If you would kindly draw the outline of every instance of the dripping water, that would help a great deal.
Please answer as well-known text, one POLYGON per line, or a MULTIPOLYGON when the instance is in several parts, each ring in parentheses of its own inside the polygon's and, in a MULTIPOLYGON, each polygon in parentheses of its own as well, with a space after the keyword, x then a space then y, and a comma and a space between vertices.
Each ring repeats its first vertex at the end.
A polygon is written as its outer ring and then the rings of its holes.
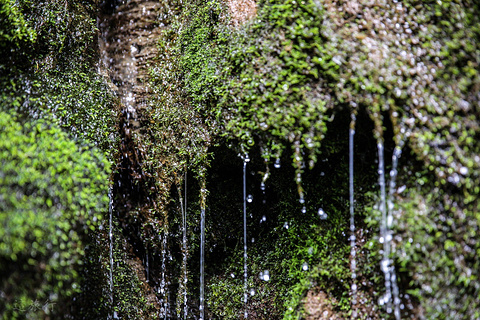
POLYGON ((199 308, 200 312, 200 320, 204 320, 204 262, 204 256, 205 234, 205 191, 206 193, 205 184, 205 180, 203 177, 202 183, 201 198, 202 196, 201 205, 201 217, 200 230, 201 228, 200 237, 200 304, 199 308))
POLYGON ((110 202, 109 203, 109 247, 110 269, 109 278, 110 292, 110 302, 113 307, 113 193, 111 188, 108 193, 110 202))
POLYGON ((248 316, 247 310, 248 290, 248 282, 247 249, 247 205, 246 182, 246 170, 247 164, 250 160, 248 154, 244 157, 243 168, 243 219, 244 227, 243 231, 244 243, 244 308, 245 306, 244 316, 245 320, 248 316))
POLYGON ((148 247, 146 248, 145 261, 145 265, 146 279, 147 284, 149 281, 149 256, 148 247))
POLYGON ((390 177, 388 201, 388 206, 387 208, 384 160, 384 147, 382 142, 378 142, 379 166, 379 181, 381 192, 381 197, 380 208, 382 215, 382 220, 380 226, 380 241, 383 245, 383 257, 381 261, 381 268, 385 277, 385 285, 386 291, 384 296, 380 300, 381 305, 386 304, 387 313, 394 311, 394 315, 397 320, 401 319, 400 310, 400 304, 399 291, 397 283, 395 270, 393 262, 390 256, 392 251, 391 244, 393 237, 391 228, 393 223, 393 196, 396 184, 398 160, 401 154, 403 142, 396 146, 392 158, 392 168, 390 172, 390 177), (392 299, 394 308, 392 309, 392 299))
POLYGON ((167 319, 169 307, 166 276, 165 272, 166 268, 166 255, 167 237, 167 233, 168 232, 164 231, 163 238, 160 234, 161 250, 162 270, 160 286, 160 292, 162 296, 162 300, 161 301, 162 305, 160 311, 160 317, 167 319))
POLYGON ((350 236, 351 256, 350 267, 352 276, 351 295, 352 315, 352 319, 355 319, 357 316, 357 311, 356 307, 357 299, 356 268, 356 238, 355 231, 354 208, 354 147, 355 125, 355 116, 356 115, 352 114, 352 119, 350 124, 349 139, 349 191, 350 213, 350 230, 351 234, 350 236))
POLYGON ((387 231, 387 219, 386 196, 385 179, 384 156, 384 146, 382 141, 378 141, 377 145, 378 151, 379 167, 378 172, 379 176, 380 196, 380 206, 379 206, 381 214, 380 233, 380 237, 379 241, 383 244, 383 257, 381 261, 381 268, 385 278, 385 295, 380 300, 380 305, 386 305, 387 313, 391 313, 392 309, 391 302, 392 298, 391 277, 390 267, 391 263, 389 255, 390 255, 390 248, 389 244, 391 235, 387 231))
POLYGON ((183 244, 183 272, 184 270, 183 278, 183 282, 184 290, 183 294, 184 310, 184 319, 186 319, 188 311, 187 302, 187 279, 188 281, 187 274, 187 235, 186 237, 187 229, 187 170, 185 170, 184 185, 184 198, 183 219, 183 236, 182 240, 183 244))
MULTIPOLYGON (((405 143, 401 140, 399 144, 395 148, 392 157, 392 168, 390 172, 390 178, 388 200, 388 211, 386 227, 387 229, 387 233, 392 237, 393 213, 394 203, 393 199, 395 191, 396 185, 396 180, 398 172, 398 161, 401 156, 403 144, 405 143)), ((393 297, 394 311, 395 318, 398 320, 401 318, 400 311, 400 304, 399 291, 397 283, 395 268, 393 262, 390 267, 392 292, 393 297)), ((390 242, 386 243, 389 247, 389 251, 394 251, 391 248, 390 242)))
MULTIPOLYGON (((186 235, 187 227, 187 212, 186 214, 187 206, 187 170, 185 170, 184 177, 184 196, 182 199, 182 193, 180 188, 178 189, 180 201, 180 206, 182 217, 182 269, 183 273, 180 286, 180 291, 183 297, 183 311, 184 319, 186 319, 188 311, 187 304, 187 281, 188 283, 187 274, 187 239, 186 235)), ((180 319, 180 314, 178 316, 180 319)))

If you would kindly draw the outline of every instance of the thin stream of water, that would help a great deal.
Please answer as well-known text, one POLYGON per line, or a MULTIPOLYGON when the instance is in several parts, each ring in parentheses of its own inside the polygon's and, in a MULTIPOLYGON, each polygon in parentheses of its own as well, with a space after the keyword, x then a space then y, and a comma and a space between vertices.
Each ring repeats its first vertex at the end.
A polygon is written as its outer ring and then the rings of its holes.
MULTIPOLYGON (((182 280, 180 287, 182 291, 183 299, 183 311, 184 319, 186 319, 188 311, 187 302, 187 281, 188 283, 187 274, 187 239, 186 235, 187 227, 187 215, 186 211, 187 207, 187 190, 186 192, 187 184, 187 171, 185 171, 184 178, 184 197, 182 197, 182 193, 180 187, 178 190, 180 201, 180 206, 182 217, 182 265, 181 267, 183 271, 182 280)), ((177 316, 180 317, 180 314, 177 316)))
POLYGON ((380 232, 380 237, 379 241, 383 244, 383 258, 381 261, 381 268, 385 278, 385 295, 380 300, 380 305, 386 305, 387 314, 392 312, 392 294, 390 264, 391 264, 390 257, 390 248, 389 243, 391 235, 388 233, 387 226, 388 225, 387 220, 386 193, 385 173, 384 162, 384 146, 382 140, 377 143, 378 152, 379 166, 378 172, 379 176, 380 196, 380 206, 379 208, 381 213, 380 232))
POLYGON ((205 181, 202 181, 202 186, 201 195, 202 199, 201 204, 201 217, 200 230, 201 228, 200 237, 200 304, 199 308, 200 314, 200 320, 205 320, 204 313, 204 257, 205 235, 205 198, 204 200, 205 194, 205 181))
POLYGON ((110 269, 109 277, 110 289, 110 301, 113 307, 113 193, 111 189, 110 189, 108 194, 110 199, 109 206, 109 243, 110 249, 109 247, 110 269))
MULTIPOLYGON (((404 143, 405 142, 401 141, 395 148, 392 157, 392 168, 390 172, 390 178, 388 199, 387 202, 388 206, 387 225, 386 223, 387 231, 387 236, 389 241, 386 241, 390 251, 392 251, 390 242, 393 237, 391 228, 393 224, 394 195, 396 186, 396 178, 398 174, 398 161, 402 153, 402 148, 404 143)), ((401 301, 399 297, 399 291, 397 283, 395 268, 394 264, 392 262, 390 266, 391 279, 392 293, 393 297, 394 313, 396 320, 401 319, 400 309, 400 305, 401 301)))
POLYGON ((247 310, 248 290, 248 282, 247 249, 247 204, 246 181, 246 168, 250 158, 246 154, 243 165, 243 218, 244 228, 243 232, 244 240, 244 308, 245 306, 244 316, 245 320, 248 316, 247 310))
POLYGON ((350 266, 352 277, 351 293, 352 319, 355 319, 357 316, 357 311, 356 307, 357 299, 356 268, 356 238, 355 231, 354 208, 354 146, 355 124, 355 116, 356 115, 352 114, 352 120, 350 125, 349 138, 349 185, 350 219, 350 230, 351 234, 350 237, 351 255, 350 266))
POLYGON ((184 298, 184 319, 186 320, 188 312, 187 299, 187 284, 188 280, 187 275, 187 223, 187 170, 185 170, 184 185, 184 197, 183 220, 183 260, 184 280, 183 278, 184 284, 184 294, 183 292, 184 298))
POLYGON ((167 239, 166 233, 164 230, 163 238, 160 234, 161 249, 162 269, 162 270, 160 286, 160 292, 162 295, 162 299, 163 305, 161 308, 160 312, 160 316, 167 320, 168 307, 168 303, 167 298, 168 300, 167 288, 166 277, 165 273, 166 265, 166 247, 167 243, 166 239, 167 239))

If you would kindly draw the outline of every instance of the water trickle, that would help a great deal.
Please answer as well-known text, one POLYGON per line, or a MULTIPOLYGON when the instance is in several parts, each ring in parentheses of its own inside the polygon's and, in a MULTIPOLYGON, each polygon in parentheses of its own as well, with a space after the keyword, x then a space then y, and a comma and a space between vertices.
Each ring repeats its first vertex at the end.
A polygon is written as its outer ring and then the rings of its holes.
POLYGON ((183 230, 183 240, 182 238, 183 246, 183 259, 184 269, 183 267, 184 273, 184 319, 186 320, 188 312, 187 297, 187 285, 188 281, 187 272, 187 254, 188 256, 187 247, 187 170, 185 170, 184 186, 184 190, 185 194, 184 199, 185 204, 184 207, 183 230))
POLYGON ((110 189, 108 194, 109 198, 109 246, 110 270, 109 276, 110 294, 110 302, 113 307, 113 193, 112 189, 110 189))
POLYGON ((163 305, 160 311, 160 317, 167 319, 169 307, 168 294, 168 289, 166 279, 166 258, 167 254, 166 250, 167 246, 167 235, 165 231, 162 238, 160 234, 161 252, 162 266, 162 270, 160 286, 160 292, 162 296, 162 297, 161 301, 163 305))
POLYGON ((354 146, 355 124, 355 116, 356 115, 352 114, 352 119, 350 124, 349 137, 349 191, 350 213, 350 241, 351 253, 350 268, 352 276, 351 295, 352 319, 355 319, 357 316, 357 310, 356 306, 357 302, 357 296, 356 273, 356 241, 355 230, 354 207, 354 146))
MULTIPOLYGON (((182 217, 182 264, 181 268, 183 272, 181 281, 180 285, 180 289, 183 300, 183 318, 186 319, 188 313, 187 298, 187 285, 188 281, 187 270, 187 254, 188 256, 187 247, 187 238, 186 234, 187 230, 187 170, 185 170, 184 177, 184 195, 182 199, 181 188, 178 189, 180 201, 180 206, 182 217)), ((180 317, 180 315, 177 316, 180 317)))
POLYGON ((378 162, 379 166, 378 171, 379 175, 380 197, 380 201, 379 208, 381 213, 380 234, 379 242, 383 244, 383 257, 381 261, 381 268, 384 274, 385 280, 385 295, 379 300, 379 304, 387 306, 386 307, 387 314, 392 312, 392 270, 393 262, 390 258, 390 253, 391 249, 390 245, 391 235, 388 226, 388 221, 386 199, 386 186, 385 179, 384 156, 384 146, 382 141, 378 141, 377 145, 378 151, 378 162))
MULTIPOLYGON (((201 217, 200 230, 201 228, 200 237, 200 304, 199 308, 200 312, 200 320, 204 320, 204 263, 205 229, 205 192, 201 192, 202 201, 201 202, 201 217)), ((205 178, 202 181, 202 191, 206 190, 205 187, 205 178)))
POLYGON ((145 263, 146 279, 147 284, 149 281, 149 256, 148 247, 146 248, 145 263))
MULTIPOLYGON (((247 318, 247 313, 246 308, 247 310, 248 290, 248 280, 247 257, 247 201, 252 203, 253 197, 249 200, 246 194, 246 169, 248 161, 247 160, 248 155, 244 158, 243 169, 243 197, 244 201, 243 206, 244 211, 243 218, 244 228, 243 232, 244 240, 244 303, 245 311, 244 318, 247 318)), ((251 195, 248 196, 251 197, 251 195)))
MULTIPOLYGON (((386 237, 385 242, 389 249, 389 253, 393 251, 391 245, 391 241, 393 237, 392 230, 391 230, 393 223, 393 217, 394 201, 393 199, 396 188, 396 178, 398 174, 398 161, 401 156, 404 141, 400 140, 399 144, 395 148, 392 157, 392 168, 390 172, 390 178, 388 200, 388 211, 386 224, 386 237)), ((390 271, 393 300, 395 318, 398 320, 401 318, 400 311, 401 301, 399 295, 399 291, 397 283, 395 268, 393 262, 390 267, 390 271)))

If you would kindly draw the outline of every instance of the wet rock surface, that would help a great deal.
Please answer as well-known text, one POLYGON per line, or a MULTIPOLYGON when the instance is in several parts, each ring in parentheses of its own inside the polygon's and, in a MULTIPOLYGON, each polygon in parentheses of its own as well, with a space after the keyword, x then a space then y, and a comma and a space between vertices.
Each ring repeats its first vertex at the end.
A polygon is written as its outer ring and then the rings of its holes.
POLYGON ((149 121, 145 106, 150 94, 147 81, 150 64, 157 54, 156 40, 162 29, 161 16, 162 12, 161 2, 133 0, 120 2, 105 3, 98 19, 100 32, 99 43, 101 55, 100 68, 108 75, 112 87, 121 103, 119 117, 119 132, 121 138, 117 163, 117 172, 114 177, 114 187, 116 214, 126 241, 127 263, 140 281, 142 293, 148 306, 150 315, 142 315, 145 319, 160 313, 165 314, 163 298, 156 295, 160 280, 159 264, 152 261, 157 257, 157 262, 161 260, 157 241, 152 241, 152 235, 158 235, 160 223, 151 212, 156 202, 149 197, 151 192, 148 182, 150 175, 145 170, 143 163, 146 155, 145 136, 148 132, 148 127, 144 124, 149 121))

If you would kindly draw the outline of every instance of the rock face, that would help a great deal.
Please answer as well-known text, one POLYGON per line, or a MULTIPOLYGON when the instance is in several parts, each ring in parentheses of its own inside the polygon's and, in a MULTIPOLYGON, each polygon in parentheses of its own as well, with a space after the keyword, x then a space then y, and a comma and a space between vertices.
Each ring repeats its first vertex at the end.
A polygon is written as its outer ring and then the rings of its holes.
POLYGON ((242 24, 250 20, 255 17, 257 8, 256 7, 256 2, 253 0, 227 0, 227 2, 230 12, 232 23, 237 26, 242 24))
POLYGON ((3 1, 0 10, 0 114, 6 152, 0 152, 0 176, 9 183, 1 191, 0 222, 6 245, 0 244, 1 291, 0 308, 3 318, 104 318, 157 319, 195 318, 198 313, 200 211, 206 207, 205 277, 206 317, 237 320, 247 312, 249 319, 343 319, 356 309, 359 318, 389 319, 393 298, 385 293, 392 267, 397 270, 401 318, 480 319, 480 243, 477 238, 480 231, 480 72, 480 5, 475 1, 265 0, 71 1, 3 1), (355 126, 354 163, 356 250, 350 251, 348 168, 348 132, 355 126), (242 168, 247 153, 250 160, 245 168, 246 191, 254 197, 247 205, 247 293, 243 281, 242 168), (378 176, 387 174, 389 220, 381 220, 378 176), (47 296, 78 305, 45 310, 31 304, 47 296), (85 268, 61 273, 84 253, 85 268), (381 223, 391 228, 387 238, 377 236, 381 223), (35 289, 19 270, 36 275, 35 289), (385 240, 391 244, 391 256, 383 258, 385 240), (106 211, 114 213, 112 230, 105 219, 106 211), (115 168, 109 181, 106 177, 109 171, 104 155, 115 168), (95 41, 97 8, 101 39, 95 41), (350 301, 355 283, 357 304, 350 301), (76 283, 78 274, 84 281, 80 288, 76 283), (386 167, 377 166, 381 155, 386 167), (352 276, 353 255, 356 275, 352 276))
MULTIPOLYGON (((140 284, 141 294, 145 298, 148 311, 142 310, 135 315, 146 319, 158 313, 168 314, 164 306, 166 299, 165 292, 157 297, 156 291, 160 292, 160 277, 158 265, 161 259, 158 254, 159 242, 157 238, 159 224, 152 215, 146 214, 154 205, 149 199, 150 190, 146 184, 149 174, 143 164, 148 152, 146 148, 149 121, 146 106, 150 96, 148 78, 149 68, 158 54, 157 40, 162 30, 163 7, 160 2, 135 0, 104 4, 104 8, 99 17, 100 37, 99 42, 101 61, 101 66, 108 75, 121 102, 119 125, 120 134, 119 155, 114 181, 114 194, 116 211, 125 242, 123 248, 127 253, 124 259, 135 274, 140 284), (155 234, 155 242, 145 240, 155 234), (151 229, 144 226, 151 224, 151 229), (157 263, 153 262, 156 256, 157 263)), ((165 291, 165 282, 161 290, 165 291)))
POLYGON ((163 9, 159 1, 126 1, 125 4, 116 6, 112 14, 102 14, 100 18, 101 37, 100 46, 103 61, 113 82, 118 88, 118 93, 125 105, 132 105, 138 109, 143 107, 148 93, 148 73, 154 59, 158 55, 156 43, 162 29, 161 14, 163 9))

